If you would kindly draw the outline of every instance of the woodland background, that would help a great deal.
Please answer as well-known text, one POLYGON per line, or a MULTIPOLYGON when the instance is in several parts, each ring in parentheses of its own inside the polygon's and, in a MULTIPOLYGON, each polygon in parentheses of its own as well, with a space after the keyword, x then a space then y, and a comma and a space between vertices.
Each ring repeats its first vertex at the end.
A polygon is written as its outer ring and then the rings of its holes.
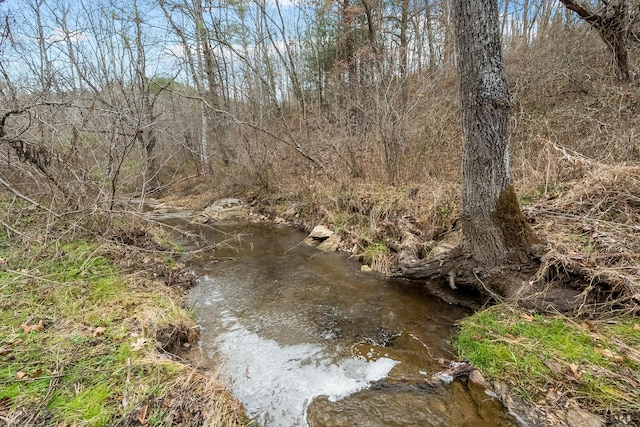
MULTIPOLYGON (((203 208, 216 197, 237 196, 262 207, 272 216, 285 216, 307 227, 322 222, 344 235, 343 248, 355 253, 372 252, 367 261, 379 270, 389 271, 395 261, 387 256, 390 241, 408 231, 426 243, 455 228, 460 204, 460 166, 461 150, 456 59, 450 1, 443 0, 343 1, 123 1, 6 0, 0 3, 3 12, 0 90, 2 105, 0 124, 0 175, 4 189, 58 213, 118 212, 129 207, 131 197, 166 196, 189 198, 192 207, 203 208)), ((554 212, 553 218, 537 218, 540 227, 550 228, 567 219, 585 223, 593 212, 608 218, 622 237, 635 229, 636 182, 633 162, 639 159, 636 73, 639 7, 634 1, 582 2, 547 0, 499 1, 503 48, 512 99, 510 129, 511 173, 526 214, 554 212), (621 73, 615 52, 625 49, 627 73, 621 73), (578 5, 594 12, 587 21, 574 12, 578 5), (607 30, 625 43, 613 46, 607 30), (572 189, 569 199, 546 206, 572 189), (609 196, 597 192, 606 187, 609 196)), ((591 224, 561 238, 568 245, 613 245, 610 241, 598 243, 591 224)))

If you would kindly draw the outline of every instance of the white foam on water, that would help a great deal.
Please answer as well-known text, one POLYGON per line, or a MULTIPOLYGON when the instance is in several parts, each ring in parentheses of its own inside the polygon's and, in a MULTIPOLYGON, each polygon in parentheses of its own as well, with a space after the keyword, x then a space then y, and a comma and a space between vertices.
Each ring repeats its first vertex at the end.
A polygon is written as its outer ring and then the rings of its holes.
POLYGON ((332 401, 336 401, 369 386, 370 382, 384 378, 397 362, 388 358, 381 358, 374 361, 367 361, 363 358, 349 358, 335 362, 321 346, 310 344, 283 346, 272 340, 265 339, 237 324, 232 330, 219 335, 215 341, 207 350, 214 358, 223 360, 223 365, 219 372, 222 379, 226 381, 236 398, 243 402, 249 415, 255 418, 265 427, 283 427, 306 426, 306 408, 315 396, 326 396, 332 401))
MULTIPOLYGON (((249 415, 265 427, 290 427, 307 426, 306 411, 311 401, 317 396, 327 396, 330 401, 336 401, 368 387, 372 381, 383 379, 398 362, 386 357, 380 357, 375 360, 356 357, 334 360, 335 348, 329 348, 317 343, 303 343, 292 345, 283 345, 274 340, 265 338, 250 330, 224 303, 224 299, 218 290, 209 289, 207 294, 196 296, 195 305, 217 313, 214 318, 201 318, 202 330, 201 348, 217 366, 219 376, 228 386, 236 398, 243 403, 249 415)), ((202 280, 211 280, 207 276, 202 280)))

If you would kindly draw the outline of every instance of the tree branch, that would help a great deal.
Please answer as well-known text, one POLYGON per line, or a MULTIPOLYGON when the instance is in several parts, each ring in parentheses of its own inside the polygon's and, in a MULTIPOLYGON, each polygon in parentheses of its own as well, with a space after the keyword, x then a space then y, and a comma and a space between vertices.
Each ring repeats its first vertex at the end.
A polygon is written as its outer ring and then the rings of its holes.
POLYGON ((569 0, 560 0, 560 2, 564 4, 566 8, 575 12, 583 19, 594 27, 598 28, 602 28, 602 17, 595 11, 586 3, 581 1, 569 0))
POLYGON ((59 219, 60 215, 48 208, 44 206, 24 195, 17 190, 1 177, 0 178, 0 184, 2 185, 17 197, 24 200, 41 209, 53 215, 59 219))

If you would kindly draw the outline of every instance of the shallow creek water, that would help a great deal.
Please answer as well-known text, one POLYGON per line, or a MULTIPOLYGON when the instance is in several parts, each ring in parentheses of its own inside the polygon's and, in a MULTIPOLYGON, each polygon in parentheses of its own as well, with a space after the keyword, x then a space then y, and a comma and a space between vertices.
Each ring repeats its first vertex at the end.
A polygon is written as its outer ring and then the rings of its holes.
MULTIPOLYGON (((481 386, 459 379, 448 385, 434 384, 428 379, 443 368, 442 359, 454 359, 449 341, 458 319, 467 314, 463 309, 443 303, 422 292, 419 286, 400 280, 388 280, 378 274, 361 272, 359 263, 340 253, 323 253, 302 243, 304 234, 286 227, 248 223, 216 223, 214 228, 193 224, 178 214, 160 218, 165 223, 200 236, 219 247, 190 257, 187 262, 200 279, 187 298, 197 313, 201 329, 200 348, 204 364, 216 372, 260 425, 278 427, 309 426, 511 426, 517 424, 497 400, 489 396, 481 386)), ((183 238, 182 243, 191 249, 193 243, 183 238)))

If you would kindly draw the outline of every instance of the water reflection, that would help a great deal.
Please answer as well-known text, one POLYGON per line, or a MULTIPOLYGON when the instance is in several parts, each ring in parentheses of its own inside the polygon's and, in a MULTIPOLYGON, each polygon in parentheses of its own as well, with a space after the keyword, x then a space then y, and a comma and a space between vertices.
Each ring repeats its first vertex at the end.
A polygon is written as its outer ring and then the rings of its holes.
POLYGON ((467 314, 464 310, 431 298, 414 285, 386 279, 376 274, 360 272, 358 263, 339 253, 321 253, 300 243, 306 235, 287 228, 247 223, 216 225, 217 232, 176 218, 172 224, 202 235, 211 242, 221 241, 240 231, 243 237, 232 247, 221 247, 189 261, 200 278, 200 283, 189 295, 202 327, 201 347, 209 365, 220 373, 236 397, 244 403, 249 413, 266 426, 307 426, 307 415, 312 425, 380 425, 381 414, 393 414, 395 426, 423 425, 512 425, 500 406, 493 404, 488 396, 476 401, 467 390, 451 404, 465 401, 471 408, 460 423, 447 418, 447 424, 416 422, 415 414, 423 414, 431 420, 445 419, 436 414, 443 400, 432 396, 450 393, 459 385, 437 391, 421 389, 416 386, 442 368, 438 360, 452 358, 448 340, 458 319, 467 314), (494 424, 485 424, 486 419, 503 420, 494 424))

